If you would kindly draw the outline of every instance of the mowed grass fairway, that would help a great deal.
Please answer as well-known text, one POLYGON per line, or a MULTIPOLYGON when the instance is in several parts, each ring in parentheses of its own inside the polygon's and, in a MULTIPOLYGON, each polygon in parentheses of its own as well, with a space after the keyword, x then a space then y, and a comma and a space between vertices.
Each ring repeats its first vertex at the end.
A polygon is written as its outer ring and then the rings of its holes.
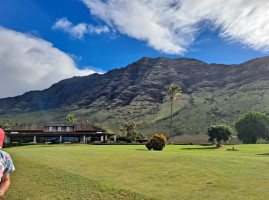
POLYGON ((149 151, 142 145, 76 145, 42 145, 7 148, 3 149, 11 154, 17 170, 11 174, 12 183, 4 199, 18 200, 31 199, 143 199, 188 199, 192 200, 201 199, 269 199, 269 145, 238 145, 234 146, 240 151, 226 151, 232 146, 227 146, 217 149, 213 147, 169 145, 162 151, 149 151))

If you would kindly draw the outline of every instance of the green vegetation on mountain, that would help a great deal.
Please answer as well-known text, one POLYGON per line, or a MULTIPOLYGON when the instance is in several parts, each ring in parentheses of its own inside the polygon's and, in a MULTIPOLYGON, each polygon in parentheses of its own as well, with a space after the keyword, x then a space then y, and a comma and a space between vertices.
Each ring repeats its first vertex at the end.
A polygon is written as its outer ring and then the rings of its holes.
POLYGON ((77 121, 75 117, 73 116, 75 115, 70 114, 68 115, 67 115, 65 119, 68 123, 75 124, 77 121))
POLYGON ((0 99, 0 120, 9 119, 13 122, 62 122, 68 114, 72 113, 78 121, 87 120, 91 123, 99 123, 116 132, 123 121, 136 121, 138 129, 149 136, 155 133, 163 133, 168 136, 170 125, 170 103, 164 100, 166 92, 166 86, 173 84, 181 85, 183 97, 173 101, 173 135, 185 133, 206 133, 208 127, 212 124, 226 124, 233 127, 239 116, 250 110, 257 111, 269 111, 269 57, 259 58, 237 65, 208 64, 199 60, 183 58, 173 59, 161 57, 156 59, 144 58, 123 68, 112 70, 103 75, 95 74, 84 77, 75 77, 61 81, 42 91, 29 92, 17 97, 0 99))
POLYGON ((6 119, 0 122, 0 128, 2 129, 6 129, 10 128, 10 120, 6 119))

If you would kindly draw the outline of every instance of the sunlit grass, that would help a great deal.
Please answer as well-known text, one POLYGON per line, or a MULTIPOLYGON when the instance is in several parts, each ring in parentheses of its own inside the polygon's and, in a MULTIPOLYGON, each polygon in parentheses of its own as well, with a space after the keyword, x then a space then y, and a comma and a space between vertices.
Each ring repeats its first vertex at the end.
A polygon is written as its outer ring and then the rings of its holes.
POLYGON ((147 151, 143 145, 118 146, 114 145, 62 145, 40 146, 31 146, 19 147, 4 149, 11 154, 16 166, 16 171, 11 175, 12 181, 11 187, 6 195, 6 199, 148 199, 262 199, 267 199, 269 195, 268 187, 269 169, 269 145, 240 145, 234 146, 240 151, 227 151, 225 147, 218 149, 211 147, 170 145, 162 151, 147 151))

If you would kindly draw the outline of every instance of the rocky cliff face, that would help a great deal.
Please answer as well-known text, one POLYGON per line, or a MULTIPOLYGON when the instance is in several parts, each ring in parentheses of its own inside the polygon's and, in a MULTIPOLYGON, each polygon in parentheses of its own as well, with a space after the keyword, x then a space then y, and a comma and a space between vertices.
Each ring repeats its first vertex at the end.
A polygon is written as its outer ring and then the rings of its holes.
POLYGON ((3 117, 8 114, 21 113, 45 110, 77 111, 78 116, 84 111, 96 119, 100 122, 114 123, 112 117, 117 116, 123 120, 133 120, 140 121, 145 129, 152 126, 148 124, 157 123, 165 129, 167 128, 166 122, 169 117, 168 102, 163 103, 165 92, 165 86, 174 83, 181 85, 184 96, 175 103, 175 132, 200 132, 200 130, 205 130, 206 126, 211 123, 226 123, 231 124, 244 112, 250 110, 267 110, 269 101, 269 57, 264 57, 256 59, 237 65, 208 64, 199 60, 183 58, 173 59, 162 57, 156 59, 148 58, 143 58, 138 61, 131 64, 124 68, 112 70, 103 75, 95 74, 84 77, 75 77, 61 81, 42 91, 37 91, 29 92, 17 97, 0 99, 0 113, 3 117))

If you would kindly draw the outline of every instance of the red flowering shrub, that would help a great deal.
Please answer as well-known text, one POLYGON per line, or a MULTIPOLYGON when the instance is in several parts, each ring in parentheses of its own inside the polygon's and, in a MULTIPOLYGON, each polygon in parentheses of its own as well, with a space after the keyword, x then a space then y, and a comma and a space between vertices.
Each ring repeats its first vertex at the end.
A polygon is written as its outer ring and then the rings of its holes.
POLYGON ((166 145, 166 138, 163 134, 157 135, 159 134, 154 134, 152 138, 149 140, 148 141, 146 145, 146 146, 148 149, 149 150, 153 149, 154 150, 162 150, 166 145))
POLYGON ((148 150, 151 150, 152 149, 151 140, 148 140, 145 146, 146 146, 148 150))

